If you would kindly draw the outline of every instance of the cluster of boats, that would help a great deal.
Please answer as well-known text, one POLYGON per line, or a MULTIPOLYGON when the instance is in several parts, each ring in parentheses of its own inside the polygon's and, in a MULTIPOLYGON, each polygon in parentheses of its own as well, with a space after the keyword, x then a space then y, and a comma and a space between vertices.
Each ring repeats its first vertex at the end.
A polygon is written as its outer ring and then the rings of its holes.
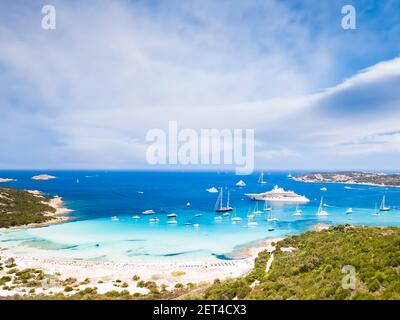
MULTIPOLYGON (((268 231, 275 231, 274 224, 278 219, 273 214, 273 209, 270 203, 280 203, 297 204, 292 216, 301 216, 303 212, 299 205, 310 203, 310 201, 306 196, 297 194, 292 190, 287 191, 275 185, 272 190, 260 193, 245 193, 244 195, 252 200, 256 201, 253 211, 249 210, 247 216, 247 226, 257 226, 259 222, 255 221, 258 216, 265 214, 266 221, 268 222, 268 231), (258 201, 262 201, 264 205, 261 211, 258 206, 258 201)), ((213 210, 220 215, 214 217, 215 222, 221 222, 230 218, 233 224, 240 223, 243 219, 237 216, 235 211, 230 202, 230 195, 229 188, 227 191, 226 202, 224 202, 224 188, 218 188, 212 187, 205 190, 210 193, 218 193, 217 199, 213 210)), ((321 197, 320 203, 316 214, 318 217, 329 216, 328 212, 325 207, 329 207, 324 202, 324 197, 321 197)), ((386 205, 384 195, 379 209, 376 204, 374 214, 379 216, 382 211, 389 211, 392 209, 386 205)), ((171 213, 167 215, 167 223, 173 225, 178 224, 176 213, 171 213)), ((262 171, 257 183, 262 185, 267 183, 264 179, 264 174, 262 171)), ((197 228, 201 225, 198 223, 193 223, 192 219, 183 223, 197 228)), ((155 214, 155 210, 149 209, 142 212, 142 215, 151 215, 155 214)), ((243 180, 239 180, 235 186, 242 189, 246 184, 243 180)), ((150 223, 158 223, 159 217, 151 217, 149 220, 150 223)), ((345 213, 348 214, 353 214, 353 208, 348 208, 345 213)), ((139 219, 142 217, 136 214, 132 219, 139 219)), ((111 218, 114 222, 119 220, 117 216, 111 218)), ((320 191, 327 191, 327 187, 321 187, 320 191)), ((203 214, 196 214, 193 218, 199 218, 203 214)), ((191 207, 190 202, 186 202, 186 207, 191 207)), ((289 172, 288 178, 292 177, 289 172)))

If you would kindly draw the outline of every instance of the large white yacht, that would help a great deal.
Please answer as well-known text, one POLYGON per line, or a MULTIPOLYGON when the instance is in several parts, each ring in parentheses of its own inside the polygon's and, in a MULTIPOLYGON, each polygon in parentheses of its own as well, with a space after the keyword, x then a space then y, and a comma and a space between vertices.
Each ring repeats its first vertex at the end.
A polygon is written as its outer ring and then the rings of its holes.
POLYGON ((286 191, 282 188, 275 186, 272 190, 267 192, 256 194, 246 194, 244 195, 254 200, 260 201, 281 202, 308 203, 310 200, 304 196, 296 194, 294 191, 286 191))

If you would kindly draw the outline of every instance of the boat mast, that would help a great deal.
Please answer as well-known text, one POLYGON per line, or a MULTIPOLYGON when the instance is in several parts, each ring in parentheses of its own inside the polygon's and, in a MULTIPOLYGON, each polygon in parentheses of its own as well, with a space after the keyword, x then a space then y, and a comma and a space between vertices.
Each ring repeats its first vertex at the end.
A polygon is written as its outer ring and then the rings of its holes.
POLYGON ((230 206, 230 193, 228 189, 227 203, 227 208, 231 207, 230 206))

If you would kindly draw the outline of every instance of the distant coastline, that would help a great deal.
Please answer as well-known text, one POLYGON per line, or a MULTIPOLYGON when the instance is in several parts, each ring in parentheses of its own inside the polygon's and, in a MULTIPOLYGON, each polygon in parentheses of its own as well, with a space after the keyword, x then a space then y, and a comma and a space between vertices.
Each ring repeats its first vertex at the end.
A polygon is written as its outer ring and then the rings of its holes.
POLYGON ((377 173, 367 172, 349 171, 344 172, 321 172, 309 173, 297 176, 291 178, 295 181, 309 183, 331 183, 352 184, 373 186, 384 187, 391 187, 400 188, 400 174, 377 173))

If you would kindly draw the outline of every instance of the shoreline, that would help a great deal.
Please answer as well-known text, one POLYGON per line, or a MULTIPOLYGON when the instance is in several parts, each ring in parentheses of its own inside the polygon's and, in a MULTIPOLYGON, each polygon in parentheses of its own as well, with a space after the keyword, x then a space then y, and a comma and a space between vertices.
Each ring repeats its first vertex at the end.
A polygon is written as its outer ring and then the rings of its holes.
MULTIPOLYGON (((0 231, 5 230, 11 230, 24 229, 44 227, 56 224, 64 223, 69 221, 73 218, 67 215, 73 211, 75 211, 64 206, 64 202, 61 196, 54 196, 47 201, 43 201, 43 202, 56 210, 53 212, 44 212, 43 214, 51 219, 47 221, 39 223, 33 223, 25 225, 18 226, 14 226, 7 228, 0 228, 0 231)), ((26 190, 26 191, 39 198, 43 198, 43 192, 36 190, 26 190)))
POLYGON ((369 183, 355 182, 347 182, 339 181, 341 182, 327 181, 321 181, 305 180, 294 177, 290 178, 294 181, 298 182, 309 183, 331 184, 335 184, 352 185, 358 185, 365 186, 389 188, 400 188, 400 186, 398 185, 386 185, 369 183))
MULTIPOLYGON (((266 250, 272 252, 274 248, 273 244, 284 238, 272 238, 258 241, 258 246, 250 247, 242 250, 249 257, 233 260, 206 260, 198 262, 183 261, 175 262, 111 262, 88 260, 49 258, 40 258, 17 254, 7 249, 0 247, 0 255, 3 261, 13 258, 18 269, 40 269, 46 274, 57 275, 60 280, 64 281, 70 278, 75 278, 79 282, 87 282, 83 287, 97 287, 97 293, 105 293, 114 290, 118 291, 127 290, 132 294, 137 293, 146 294, 150 290, 137 287, 137 281, 132 281, 133 276, 139 276, 140 280, 156 282, 158 286, 164 285, 167 290, 173 290, 176 284, 180 283, 184 284, 193 283, 199 285, 212 282, 216 279, 224 280, 243 276, 247 274, 253 269, 255 260, 260 252, 266 250), (117 280, 121 283, 128 283, 127 287, 122 288, 116 285, 117 280)), ((0 296, 11 296, 24 293, 19 289, 4 290, 0 287, 0 296)), ((64 292, 64 287, 59 285, 51 288, 51 293, 64 292)), ((34 292, 49 294, 49 290, 45 288, 39 288, 34 292)), ((3 276, 0 270, 0 278, 3 276)))

